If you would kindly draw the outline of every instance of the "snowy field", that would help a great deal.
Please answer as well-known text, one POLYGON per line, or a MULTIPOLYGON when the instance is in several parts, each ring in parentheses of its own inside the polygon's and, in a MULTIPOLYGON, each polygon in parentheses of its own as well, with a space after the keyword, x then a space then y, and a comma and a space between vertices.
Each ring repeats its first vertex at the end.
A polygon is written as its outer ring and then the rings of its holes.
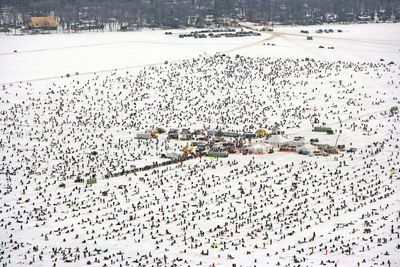
POLYGON ((208 39, 178 38, 179 30, 168 36, 162 31, 146 31, 130 33, 91 33, 32 36, 0 36, 0 130, 0 263, 6 266, 32 265, 39 266, 315 266, 400 266, 400 132, 399 113, 389 113, 391 107, 399 106, 400 68, 400 24, 369 24, 365 25, 330 25, 303 27, 280 27, 256 37, 208 39), (307 139, 318 138, 320 143, 334 145, 339 135, 338 143, 357 149, 355 153, 345 151, 329 156, 309 156, 285 152, 260 155, 230 154, 228 158, 198 158, 175 164, 112 178, 105 178, 110 174, 167 161, 159 156, 166 151, 182 149, 188 142, 168 140, 166 134, 160 134, 158 139, 136 140, 135 135, 156 127, 166 128, 215 129, 226 131, 253 132, 261 127, 271 131, 276 124, 292 139, 299 134, 307 139), (334 135, 313 132, 311 127, 324 124, 333 128, 334 135), (91 185, 74 181, 96 176, 98 183, 91 185), (333 33, 314 33, 319 29, 334 29, 333 33), (308 30, 310 34, 301 34, 299 30, 308 30))
POLYGON ((193 58, 218 53, 230 53, 234 55, 238 53, 248 56, 303 58, 307 57, 325 60, 351 60, 355 62, 375 62, 382 59, 399 62, 400 25, 396 24, 369 24, 367 25, 334 25, 302 27, 277 27, 274 33, 268 32, 259 37, 200 39, 189 38, 181 39, 176 36, 183 31, 172 31, 174 35, 165 35, 163 31, 121 32, 21 36, 1 36, 0 55, 0 83, 31 80, 42 78, 57 77, 68 74, 107 71, 116 69, 142 67, 146 65, 193 58), (335 33, 315 34, 316 29, 334 29, 335 33), (302 29, 308 29, 311 34, 299 34, 302 29), (314 36, 314 41, 307 41, 305 36, 314 36), (328 46, 334 46, 335 50, 327 50, 328 46), (318 49, 321 44, 326 49, 318 49), (342 29, 342 33, 337 33, 338 29, 342 29), (274 44, 268 47, 267 43, 274 44))

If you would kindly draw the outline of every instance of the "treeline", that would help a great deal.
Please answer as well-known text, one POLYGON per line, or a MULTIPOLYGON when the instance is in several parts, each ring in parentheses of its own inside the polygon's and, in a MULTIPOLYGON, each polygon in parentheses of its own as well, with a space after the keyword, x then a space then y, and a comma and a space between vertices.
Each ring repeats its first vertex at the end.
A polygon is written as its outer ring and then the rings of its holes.
POLYGON ((400 17, 400 0, 17 0, 0 0, 0 7, 11 7, 15 13, 22 14, 22 18, 27 19, 31 16, 45 16, 53 14, 57 18, 59 26, 66 29, 75 24, 84 23, 92 23, 105 25, 110 24, 121 26, 126 25, 141 27, 172 27, 172 28, 189 26, 202 27, 212 24, 221 24, 227 21, 227 18, 234 19, 246 19, 252 21, 261 21, 286 24, 314 24, 327 21, 348 22, 357 20, 361 16, 372 18, 377 15, 382 21, 400 17))

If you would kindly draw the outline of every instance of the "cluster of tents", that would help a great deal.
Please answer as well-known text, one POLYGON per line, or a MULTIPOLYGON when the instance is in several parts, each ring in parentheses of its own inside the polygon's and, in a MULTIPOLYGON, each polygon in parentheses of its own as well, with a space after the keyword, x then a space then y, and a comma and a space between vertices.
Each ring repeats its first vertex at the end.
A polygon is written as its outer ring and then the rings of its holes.
POLYGON ((285 150, 285 148, 290 147, 294 151, 303 153, 312 153, 318 151, 318 147, 310 144, 308 144, 303 141, 293 141, 281 135, 272 135, 269 139, 263 142, 256 142, 246 147, 245 150, 246 153, 257 154, 262 154, 273 153, 275 149, 281 150, 285 150))

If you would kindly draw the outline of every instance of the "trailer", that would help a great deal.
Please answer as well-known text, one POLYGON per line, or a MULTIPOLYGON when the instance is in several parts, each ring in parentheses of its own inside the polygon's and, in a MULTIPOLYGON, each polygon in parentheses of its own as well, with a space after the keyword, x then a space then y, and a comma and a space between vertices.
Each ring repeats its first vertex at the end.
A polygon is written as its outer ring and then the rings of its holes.
POLYGON ((313 130, 315 132, 325 132, 327 133, 332 131, 333 130, 329 127, 314 127, 313 130))
POLYGON ((207 153, 207 156, 210 157, 217 157, 215 158, 224 157, 228 157, 229 153, 228 155, 228 152, 217 152, 211 151, 207 153))
POLYGON ((136 139, 144 139, 148 140, 146 139, 151 139, 152 137, 152 135, 151 134, 147 134, 139 133, 136 135, 136 139))
POLYGON ((225 137, 238 137, 239 135, 238 133, 234 132, 221 132, 221 135, 225 137))

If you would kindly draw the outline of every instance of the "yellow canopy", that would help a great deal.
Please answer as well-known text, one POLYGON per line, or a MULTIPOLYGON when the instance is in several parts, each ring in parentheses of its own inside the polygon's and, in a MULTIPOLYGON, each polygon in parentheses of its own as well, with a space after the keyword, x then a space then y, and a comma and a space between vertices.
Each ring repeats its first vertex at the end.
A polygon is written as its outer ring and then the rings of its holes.
POLYGON ((268 136, 267 130, 266 132, 265 130, 261 128, 259 129, 254 133, 259 137, 263 137, 268 136))

